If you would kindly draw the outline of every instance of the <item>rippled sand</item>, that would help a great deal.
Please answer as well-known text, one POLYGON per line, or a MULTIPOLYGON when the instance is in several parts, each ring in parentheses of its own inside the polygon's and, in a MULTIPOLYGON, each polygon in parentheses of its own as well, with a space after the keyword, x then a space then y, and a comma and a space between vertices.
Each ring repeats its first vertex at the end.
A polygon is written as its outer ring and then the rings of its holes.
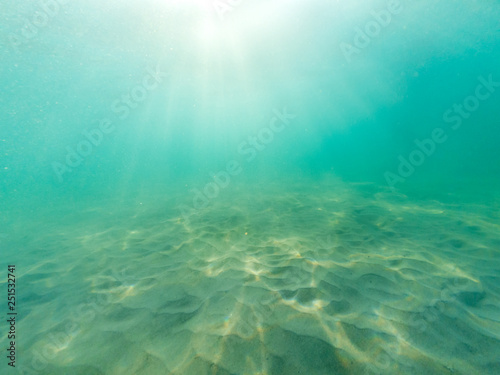
POLYGON ((456 205, 425 201, 416 202, 388 191, 332 183, 328 185, 298 187, 266 186, 257 187, 231 186, 203 209, 183 218, 178 207, 192 197, 149 194, 137 199, 96 204, 76 212, 56 211, 51 218, 13 225, 1 240, 3 244, 20 252, 12 260, 17 264, 19 299, 19 373, 64 374, 286 374, 500 374, 500 215, 497 205, 456 205))

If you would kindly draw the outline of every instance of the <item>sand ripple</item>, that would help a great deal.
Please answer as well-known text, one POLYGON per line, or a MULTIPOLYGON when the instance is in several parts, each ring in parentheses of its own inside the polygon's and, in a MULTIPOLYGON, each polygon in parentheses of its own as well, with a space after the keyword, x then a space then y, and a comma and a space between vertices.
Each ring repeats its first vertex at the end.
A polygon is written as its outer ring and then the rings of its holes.
POLYGON ((22 238, 23 257, 31 259, 23 265, 19 281, 24 286, 20 302, 26 314, 21 320, 24 368, 38 367, 43 374, 327 374, 500 374, 500 224, 490 206, 459 207, 436 202, 415 202, 383 192, 372 194, 345 187, 331 186, 301 191, 260 191, 258 196, 243 190, 212 202, 210 206, 192 215, 188 223, 179 215, 178 200, 155 197, 138 212, 130 208, 95 207, 95 214, 68 222, 47 221, 33 228, 29 238, 22 238))

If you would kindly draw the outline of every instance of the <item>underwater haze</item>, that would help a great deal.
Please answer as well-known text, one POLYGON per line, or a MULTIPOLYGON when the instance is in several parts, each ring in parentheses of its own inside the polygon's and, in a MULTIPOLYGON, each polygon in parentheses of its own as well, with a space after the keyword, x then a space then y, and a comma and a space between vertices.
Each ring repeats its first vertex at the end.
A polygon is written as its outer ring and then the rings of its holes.
POLYGON ((2 374, 92 375, 175 374, 181 375, 500 374, 500 3, 496 0, 365 0, 311 1, 260 0, 19 0, 0 3, 0 257, 2 374))

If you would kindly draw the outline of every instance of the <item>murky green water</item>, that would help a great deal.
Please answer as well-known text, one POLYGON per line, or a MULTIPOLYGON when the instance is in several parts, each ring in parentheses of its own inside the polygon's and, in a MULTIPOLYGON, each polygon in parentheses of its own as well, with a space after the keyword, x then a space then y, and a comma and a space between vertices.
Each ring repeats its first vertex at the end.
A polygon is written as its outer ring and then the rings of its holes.
POLYGON ((500 374, 500 206, 499 99, 500 91, 498 2, 364 1, 310 2, 258 1, 77 1, 47 0, 0 4, 0 84, 0 272, 3 295, 1 374, 285 374, 500 374), (14 294, 15 307, 6 302, 14 294))

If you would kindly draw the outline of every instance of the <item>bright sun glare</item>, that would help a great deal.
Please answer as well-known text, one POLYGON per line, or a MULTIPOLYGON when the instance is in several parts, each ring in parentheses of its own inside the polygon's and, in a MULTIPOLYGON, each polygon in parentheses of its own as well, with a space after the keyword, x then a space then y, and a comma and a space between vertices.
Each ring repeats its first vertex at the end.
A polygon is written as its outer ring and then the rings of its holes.
POLYGON ((202 41, 209 42, 215 39, 216 39, 217 35, 219 31, 213 20, 209 19, 205 19, 200 22, 200 23, 198 27, 198 32, 199 36, 202 41))

